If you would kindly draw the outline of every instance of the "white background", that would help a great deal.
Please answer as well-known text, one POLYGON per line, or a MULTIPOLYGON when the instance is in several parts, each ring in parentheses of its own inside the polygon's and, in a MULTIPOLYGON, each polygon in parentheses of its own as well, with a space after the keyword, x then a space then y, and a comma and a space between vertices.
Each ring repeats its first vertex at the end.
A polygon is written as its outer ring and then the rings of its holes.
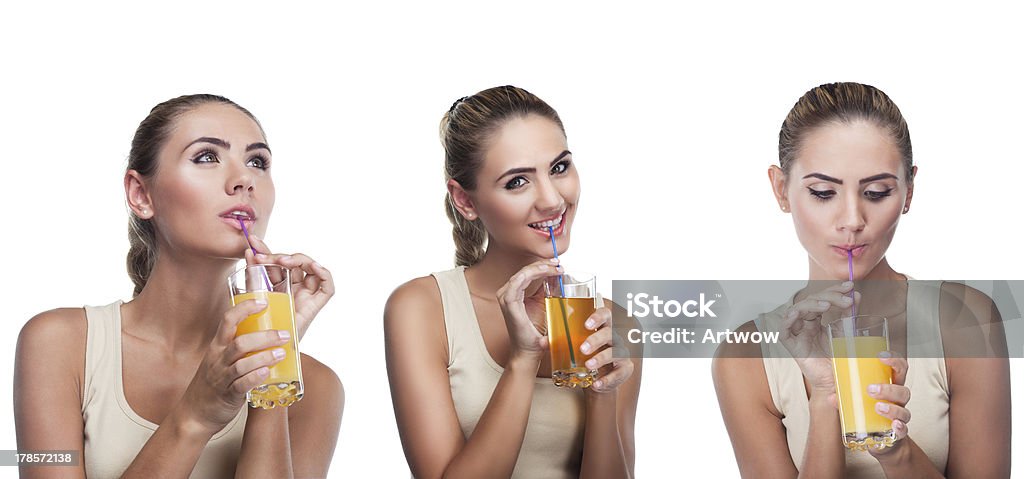
MULTIPOLYGON (((520 1, 458 4, 375 2, 361 6, 281 6, 269 2, 149 3, 119 7, 41 2, 5 7, 0 19, 0 119, 3 294, 5 333, 0 341, 0 384, 10 385, 17 331, 30 316, 53 307, 104 304, 132 293, 123 265, 127 245, 122 176, 133 130, 154 104, 179 94, 205 92, 223 94, 249 108, 262 121, 274 152, 278 198, 267 242, 277 251, 308 253, 333 270, 341 291, 315 322, 302 347, 335 369, 346 385, 347 401, 332 477, 408 477, 396 429, 383 360, 382 309, 389 292, 403 281, 453 266, 450 228, 443 212, 442 150, 437 138, 438 120, 456 98, 496 85, 515 84, 547 100, 562 116, 583 184, 583 199, 565 264, 598 273, 607 296, 611 279, 799 279, 806 276, 806 258, 789 221, 772 199, 765 171, 777 158, 777 135, 782 119, 802 92, 823 82, 858 81, 879 86, 897 102, 909 122, 919 171, 912 213, 904 217, 888 258, 896 269, 922 279, 1020 278, 1022 156, 1019 148, 1024 112, 1020 14, 977 4, 959 9, 874 2, 806 3, 789 6, 730 3, 698 8, 618 3, 520 1)), ((636 422, 638 477, 738 477, 710 378, 710 360, 648 360, 636 422)), ((0 449, 16 448, 10 392, 0 395, 0 449)), ((1023 464, 1021 362, 1015 361, 1015 464, 1023 464)))

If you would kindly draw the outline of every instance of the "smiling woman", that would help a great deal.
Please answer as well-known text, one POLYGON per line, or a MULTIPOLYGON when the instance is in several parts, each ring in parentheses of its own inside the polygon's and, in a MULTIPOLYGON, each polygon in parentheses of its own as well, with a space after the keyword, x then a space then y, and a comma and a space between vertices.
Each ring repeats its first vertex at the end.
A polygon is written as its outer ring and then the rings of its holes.
POLYGON ((440 121, 448 194, 444 205, 453 227, 457 268, 410 281, 395 290, 385 308, 385 348, 393 401, 404 450, 415 478, 463 477, 521 477, 526 478, 631 477, 634 463, 633 427, 640 380, 640 360, 611 358, 610 308, 598 308, 585 323, 590 334, 580 348, 581 354, 595 354, 585 365, 603 374, 585 391, 558 388, 553 384, 544 313, 544 278, 562 273, 553 249, 562 254, 569 246, 571 228, 580 199, 580 182, 560 118, 546 102, 521 88, 507 86, 488 89, 456 101, 440 121))
MULTIPOLYGON (((299 340, 335 290, 331 273, 307 256, 272 254, 262 240, 276 197, 270 172, 271 154, 263 130, 251 113, 226 98, 212 95, 189 95, 162 102, 140 123, 133 140, 123 184, 130 213, 128 271, 135 286, 133 301, 97 307, 55 309, 35 316, 23 327, 16 352, 14 405, 19 450, 77 450, 85 456, 75 469, 61 468, 72 477, 325 477, 337 438, 344 397, 340 381, 329 368, 307 356, 300 358, 305 381, 305 399, 288 408, 246 410, 246 391, 262 383, 290 340, 299 340), (267 302, 251 300, 232 306, 225 279, 243 256, 248 263, 275 264, 291 270, 296 332, 269 330, 235 336, 238 322, 267 308, 267 302), (250 246, 240 229, 252 231, 250 246)), ((22 467, 22 477, 39 477, 52 472, 43 467, 22 467)))

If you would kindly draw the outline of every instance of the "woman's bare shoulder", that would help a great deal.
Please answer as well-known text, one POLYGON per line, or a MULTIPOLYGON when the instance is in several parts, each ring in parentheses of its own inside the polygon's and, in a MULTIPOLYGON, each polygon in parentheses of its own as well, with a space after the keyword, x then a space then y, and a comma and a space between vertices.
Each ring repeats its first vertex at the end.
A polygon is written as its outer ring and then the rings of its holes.
POLYGON ((385 322, 401 321, 405 322, 424 315, 442 317, 443 311, 439 287, 433 276, 428 275, 410 280, 397 287, 390 295, 385 306, 385 322))
POLYGON ((80 357, 84 354, 87 332, 87 321, 84 308, 59 308, 40 313, 28 320, 22 328, 18 340, 18 355, 29 354, 42 354, 50 360, 54 358, 75 357, 80 357))

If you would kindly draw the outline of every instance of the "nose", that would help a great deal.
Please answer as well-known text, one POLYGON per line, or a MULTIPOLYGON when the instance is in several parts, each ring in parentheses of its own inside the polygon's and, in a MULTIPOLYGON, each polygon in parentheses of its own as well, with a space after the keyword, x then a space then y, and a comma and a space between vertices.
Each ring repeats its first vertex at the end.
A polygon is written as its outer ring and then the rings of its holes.
POLYGON ((255 180, 251 172, 244 166, 236 166, 232 169, 226 184, 226 192, 229 196, 246 192, 252 192, 254 188, 255 180))
POLYGON ((862 205, 860 194, 853 194, 846 198, 842 204, 837 223, 837 230, 850 233, 856 233, 863 230, 866 222, 862 205))
POLYGON ((545 214, 554 214, 559 212, 564 208, 565 204, 564 198, 562 194, 550 180, 543 179, 537 183, 537 196, 535 204, 537 210, 545 214))

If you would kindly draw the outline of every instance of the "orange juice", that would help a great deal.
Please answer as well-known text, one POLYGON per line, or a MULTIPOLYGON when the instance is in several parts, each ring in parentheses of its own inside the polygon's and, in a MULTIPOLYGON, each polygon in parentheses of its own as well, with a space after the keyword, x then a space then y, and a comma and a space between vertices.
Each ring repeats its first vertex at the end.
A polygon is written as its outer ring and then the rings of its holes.
POLYGON ((575 298, 547 297, 545 301, 551 359, 552 378, 555 385, 560 387, 585 388, 590 387, 596 378, 597 371, 587 368, 584 363, 594 355, 583 355, 579 347, 592 332, 586 329, 585 322, 595 311, 595 298, 575 298))
MULTIPOLYGON (((263 384, 250 391, 247 395, 250 406, 266 409, 270 409, 277 406, 288 406, 301 399, 303 394, 300 359, 297 353, 297 336, 294 325, 292 299, 288 293, 260 291, 233 295, 233 303, 237 304, 245 300, 261 299, 267 302, 267 307, 261 312, 243 319, 237 326, 236 336, 264 330, 288 330, 291 334, 291 340, 281 347, 286 353, 285 358, 269 368, 270 373, 263 384)), ((250 356, 260 351, 246 355, 250 356)))
POLYGON ((887 338, 879 336, 852 336, 832 338, 833 361, 844 442, 847 448, 855 450, 886 447, 893 444, 892 421, 876 412, 874 407, 879 401, 871 397, 867 392, 867 387, 872 384, 891 384, 892 369, 878 358, 879 353, 888 349, 887 338))

